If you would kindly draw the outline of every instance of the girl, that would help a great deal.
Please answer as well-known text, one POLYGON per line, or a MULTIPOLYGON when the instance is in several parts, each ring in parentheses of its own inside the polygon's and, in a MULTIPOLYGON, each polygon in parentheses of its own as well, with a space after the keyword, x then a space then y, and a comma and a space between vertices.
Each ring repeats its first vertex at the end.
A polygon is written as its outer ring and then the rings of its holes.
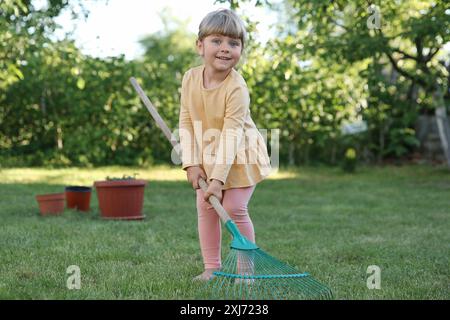
POLYGON ((204 265, 204 272, 193 280, 210 280, 213 272, 221 268, 221 232, 220 219, 208 200, 210 195, 216 196, 239 228, 241 233, 251 241, 256 241, 253 225, 247 210, 248 203, 257 183, 270 174, 269 159, 264 139, 257 129, 250 115, 249 104, 249 93, 244 79, 234 68, 239 61, 245 45, 246 32, 243 22, 232 10, 221 9, 210 13, 200 23, 197 44, 197 50, 203 61, 203 65, 188 70, 182 79, 181 105, 179 122, 182 157, 182 168, 187 171, 187 178, 197 193, 198 228, 200 244, 204 265), (204 193, 199 186, 198 181, 200 177, 209 183, 208 191, 204 193))

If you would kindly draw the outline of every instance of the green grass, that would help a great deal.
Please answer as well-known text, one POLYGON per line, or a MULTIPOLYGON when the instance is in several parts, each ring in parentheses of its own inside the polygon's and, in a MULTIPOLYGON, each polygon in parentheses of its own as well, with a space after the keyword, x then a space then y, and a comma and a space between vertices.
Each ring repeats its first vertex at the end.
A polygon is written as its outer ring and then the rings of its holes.
MULTIPOLYGON (((0 298, 13 299, 190 299, 198 297, 198 288, 191 283, 191 278, 203 270, 197 236, 195 197, 181 170, 165 167, 146 169, 107 167, 95 169, 4 169, 0 171, 0 298), (67 210, 59 217, 39 217, 35 194, 63 191, 66 184, 92 185, 94 180, 135 172, 149 181, 145 194, 144 212, 147 218, 142 221, 107 221, 100 219, 96 194, 92 194, 91 213, 85 214, 67 210), (65 270, 71 265, 79 265, 81 272, 81 290, 69 290, 66 286, 68 275, 65 270)), ((262 249, 329 285, 337 299, 450 299, 450 173, 447 169, 425 166, 360 168, 356 174, 346 174, 335 168, 312 167, 284 170, 258 185, 250 204, 249 210, 255 226, 257 242, 262 249), (370 264, 381 267, 381 290, 369 290, 365 284, 369 275, 365 272, 370 264)), ((224 231, 224 256, 228 251, 229 235, 224 231)))

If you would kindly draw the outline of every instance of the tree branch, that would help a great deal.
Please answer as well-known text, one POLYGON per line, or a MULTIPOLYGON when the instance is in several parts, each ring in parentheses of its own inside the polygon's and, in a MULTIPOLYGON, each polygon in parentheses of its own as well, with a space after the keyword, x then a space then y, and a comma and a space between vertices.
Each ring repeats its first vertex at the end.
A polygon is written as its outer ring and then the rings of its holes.
POLYGON ((390 61, 394 69, 399 73, 407 78, 420 84, 424 86, 427 86, 426 82, 422 80, 422 79, 415 76, 402 69, 398 66, 398 61, 395 60, 390 53, 386 50, 385 53, 390 61))
POLYGON ((422 39, 418 37, 417 36, 414 40, 416 46, 418 62, 421 63, 423 63, 423 46, 422 39))
POLYGON ((341 24, 340 24, 335 20, 331 18, 329 19, 337 26, 342 28, 347 31, 349 31, 349 28, 341 24))
POLYGON ((413 60, 418 61, 418 58, 414 56, 410 55, 407 53, 399 49, 393 49, 393 51, 398 53, 402 54, 404 58, 407 58, 413 60))
MULTIPOLYGON (((411 80, 414 81, 419 84, 425 88, 429 88, 427 82, 423 80, 423 79, 412 74, 403 69, 398 66, 398 61, 395 60, 392 55, 391 52, 396 50, 389 47, 388 42, 386 42, 386 46, 384 50, 383 51, 387 56, 393 67, 398 73, 411 80)), ((383 40, 387 40, 386 39, 381 29, 377 29, 376 31, 383 40)), ((421 46, 421 42, 419 38, 415 38, 416 46, 422 47, 421 46)), ((418 50, 418 55, 417 59, 419 59, 423 58, 422 53, 422 52, 418 50)), ((419 64, 423 63, 422 60, 418 60, 414 59, 419 64)))
POLYGON ((429 53, 430 54, 426 55, 425 60, 425 62, 427 62, 431 60, 439 51, 441 48, 442 47, 437 47, 435 51, 433 52, 432 52, 431 48, 429 53))

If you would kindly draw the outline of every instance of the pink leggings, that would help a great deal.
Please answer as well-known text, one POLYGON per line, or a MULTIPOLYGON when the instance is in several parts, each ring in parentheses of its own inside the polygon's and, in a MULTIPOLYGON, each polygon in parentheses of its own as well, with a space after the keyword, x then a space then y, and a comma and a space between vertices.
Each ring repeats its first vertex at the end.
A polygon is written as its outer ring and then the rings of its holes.
MULTIPOLYGON (((215 210, 210 204, 203 199, 203 191, 197 188, 197 201, 198 223, 198 228, 200 244, 205 269, 215 268, 220 270, 221 264, 221 228, 220 219, 215 210)), ((223 191, 222 205, 239 228, 240 232, 251 241, 255 243, 255 237, 253 225, 247 210, 248 203, 256 186, 228 189, 223 191)))

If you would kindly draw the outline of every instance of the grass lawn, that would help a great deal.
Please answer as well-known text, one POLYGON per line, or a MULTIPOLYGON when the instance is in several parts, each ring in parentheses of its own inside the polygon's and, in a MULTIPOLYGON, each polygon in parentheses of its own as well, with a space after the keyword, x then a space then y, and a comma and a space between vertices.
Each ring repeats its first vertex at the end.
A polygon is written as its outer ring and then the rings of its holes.
MULTIPOLYGON (((177 168, 157 167, 146 169, 119 167, 107 167, 92 169, 0 169, 0 298, 7 299, 194 299, 198 297, 199 288, 192 284, 191 278, 203 270, 197 235, 195 193, 185 181, 184 172, 177 168), (145 194, 144 212, 146 219, 142 221, 105 221, 100 218, 96 193, 92 193, 91 212, 87 214, 67 210, 59 217, 39 217, 35 194, 61 192, 67 184, 92 185, 93 181, 124 174, 130 175, 136 172, 149 181, 145 194), (81 273, 81 290, 69 290, 66 286, 67 268, 72 265, 79 266, 81 273)), ((332 288, 335 299, 450 299, 450 172, 444 168, 414 165, 398 167, 362 167, 354 175, 342 173, 338 168, 309 167, 282 170, 257 186, 249 208, 255 226, 257 243, 260 247, 274 256, 312 275, 332 288), (381 289, 367 289, 367 268, 373 264, 381 268, 381 289)), ((224 256, 228 253, 229 235, 224 231, 224 256)))

